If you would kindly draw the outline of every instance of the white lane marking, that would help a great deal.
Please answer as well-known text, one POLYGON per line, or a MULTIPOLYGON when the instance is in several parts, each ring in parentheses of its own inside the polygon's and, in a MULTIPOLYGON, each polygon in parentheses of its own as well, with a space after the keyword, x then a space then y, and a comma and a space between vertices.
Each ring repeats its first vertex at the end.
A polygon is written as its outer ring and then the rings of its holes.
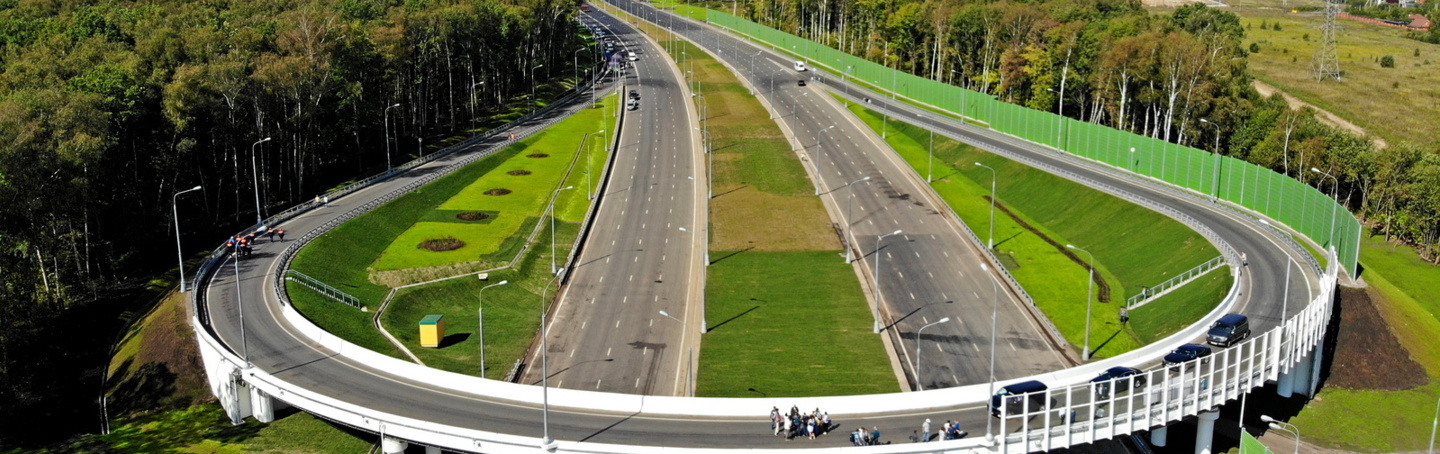
POLYGON ((605 276, 601 275, 603 276, 600 276, 597 282, 598 283, 603 283, 605 276))
POLYGON ((908 292, 911 299, 914 300, 916 299, 915 294, 914 296, 913 292, 908 292))
POLYGON ((1013 344, 1013 343, 1010 342, 1008 340, 1007 343, 1012 350, 1013 351, 1017 351, 1017 350, 1013 344))
POLYGON ((971 343, 972 346, 977 353, 980 352, 980 349, 976 343, 971 343))
POLYGON ((582 321, 582 330, 588 325, 588 321, 582 321))
POLYGON ((944 351, 940 344, 938 342, 934 344, 937 349, 938 350, 942 352, 944 352, 944 351))
POLYGON ((612 347, 607 347, 607 351, 605 355, 607 357, 611 356, 612 347))
POLYGON ((573 358, 574 354, 576 350, 574 349, 572 349, 569 355, 570 358, 573 358))

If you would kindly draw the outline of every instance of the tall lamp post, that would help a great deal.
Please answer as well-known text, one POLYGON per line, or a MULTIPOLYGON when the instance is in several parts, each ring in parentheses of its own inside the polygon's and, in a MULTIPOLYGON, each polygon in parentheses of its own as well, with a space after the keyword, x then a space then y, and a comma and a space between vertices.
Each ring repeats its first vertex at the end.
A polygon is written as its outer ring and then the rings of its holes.
POLYGON ((934 122, 933 118, 930 118, 922 114, 917 114, 917 117, 924 119, 929 119, 931 124, 929 129, 930 131, 927 166, 927 177, 926 179, 927 183, 933 183, 933 166, 934 122))
POLYGON ((259 140, 252 144, 252 152, 251 156, 252 160, 252 184, 253 182, 257 219, 257 225, 263 224, 263 220, 259 195, 258 176, 256 161, 256 148, 259 144, 270 141, 273 138, 267 137, 266 138, 259 140))
POLYGON ((1314 167, 1311 167, 1311 171, 1321 174, 1332 179, 1332 198, 1335 202, 1332 206, 1331 220, 1332 220, 1330 229, 1329 238, 1330 245, 1333 246, 1334 242, 1335 211, 1339 204, 1338 197, 1338 179, 1331 174, 1314 167))
POLYGON ((923 326, 917 330, 916 337, 916 361, 914 369, 915 369, 915 383, 917 391, 923 391, 923 386, 921 380, 920 368, 923 364, 921 360, 923 351, 920 344, 922 337, 923 330, 932 326, 945 323, 951 320, 949 317, 945 317, 940 320, 923 326))
POLYGON ((822 150, 821 144, 818 138, 820 134, 836 127, 836 125, 832 125, 822 129, 813 134, 813 137, 816 143, 816 151, 812 154, 812 158, 816 174, 816 189, 815 196, 821 196, 822 192, 823 177, 820 168, 820 153, 822 150))
POLYGON ((1065 247, 1086 253, 1089 258, 1087 265, 1089 269, 1089 276, 1087 280, 1087 301, 1086 326, 1083 356, 1083 360, 1088 361, 1091 355, 1089 347, 1090 343, 1091 319, 1091 315, 1093 295, 1094 273, 1095 267, 1093 254, 1089 251, 1067 243, 1065 247))
POLYGON ((578 53, 587 49, 583 47, 578 49, 572 53, 572 70, 573 76, 575 80, 575 84, 577 88, 581 85, 580 80, 578 74, 578 53))
POLYGON ((703 150, 707 157, 707 198, 714 198, 713 189, 713 152, 708 131, 708 102, 702 93, 692 93, 692 97, 699 97, 698 107, 700 107, 702 144, 703 150))
POLYGON ((472 118, 472 130, 478 128, 478 97, 476 92, 476 88, 485 84, 485 81, 472 84, 470 88, 472 105, 472 110, 471 114, 472 118))
MULTIPOLYGON (((708 326, 706 325, 705 308, 704 300, 702 299, 700 306, 700 313, 701 327, 700 331, 703 335, 708 332, 708 326)), ((703 258, 706 268, 702 268, 702 273, 701 280, 705 280, 705 270, 707 270, 710 263, 708 247, 703 250, 703 258)), ((690 233, 690 231, 684 227, 677 227, 678 230, 682 232, 690 233)), ((692 236, 692 242, 696 237, 697 236, 692 236)))
POLYGON ((567 187, 556 189, 552 195, 549 208, 551 220, 552 252, 552 274, 558 273, 559 269, 556 264, 556 223, 555 202, 557 201, 559 192, 564 190, 573 189, 573 186, 567 186, 567 187))
POLYGON ((248 358, 248 339, 245 328, 245 320, 243 308, 243 301, 241 291, 239 268, 239 244, 237 243, 232 249, 232 258, 234 261, 234 271, 236 294, 236 303, 239 319, 239 325, 242 344, 242 358, 245 363, 245 368, 249 369, 252 365, 248 358))
POLYGON ((549 451, 553 442, 548 433, 548 346, 548 312, 546 295, 550 286, 561 278, 566 270, 560 269, 542 290, 541 313, 541 320, 542 356, 541 360, 542 376, 542 449, 549 451))
POLYGON ((1220 134, 1220 129, 1219 125, 1204 118, 1200 118, 1200 122, 1214 127, 1215 132, 1214 145, 1211 152, 1215 155, 1216 166, 1215 164, 1214 178, 1212 188, 1212 201, 1217 200, 1218 198, 1218 187, 1220 179, 1219 175, 1220 171, 1220 156, 1218 148, 1218 141, 1220 134))
MULTIPOLYGON (((996 340, 998 336, 998 283, 994 276, 988 276, 992 282, 992 327, 990 347, 989 370, 989 390, 988 395, 993 396, 996 378, 995 372, 996 340)), ((994 442, 994 433, 992 427, 994 418, 986 418, 987 422, 986 438, 987 442, 994 442)), ((982 271, 988 275, 988 265, 981 263, 982 271)))
POLYGON ((880 306, 883 301, 883 295, 880 288, 879 276, 879 267, 880 263, 879 252, 882 240, 887 237, 901 234, 903 230, 897 230, 891 233, 878 236, 876 242, 876 247, 874 251, 875 259, 874 265, 872 271, 872 281, 875 288, 875 304, 873 332, 877 334, 881 332, 880 311, 880 306))
POLYGON ((998 172, 993 168, 978 162, 975 162, 977 166, 985 168, 991 171, 992 175, 990 214, 989 236, 987 242, 987 249, 993 249, 994 245, 993 239, 994 237, 994 210, 997 196, 996 191, 996 185, 998 178, 998 172))
POLYGON ((386 139, 386 151, 387 173, 391 172, 393 168, 391 161, 390 138, 388 124, 388 113, 390 109, 401 106, 400 102, 389 106, 384 109, 384 119, 386 139))
POLYGON ((1432 433, 1430 439, 1428 450, 1428 454, 1435 454, 1435 445, 1437 429, 1440 429, 1440 398, 1437 398, 1435 415, 1432 421, 1432 433))
POLYGON ((540 64, 535 66, 531 68, 532 92, 532 102, 536 102, 536 87, 537 85, 534 74, 536 69, 544 67, 544 64, 540 64))
POLYGON ((1301 442, 1301 437, 1298 428, 1293 425, 1278 420, 1267 415, 1261 415, 1261 421, 1268 423, 1269 428, 1290 434, 1295 437, 1296 441, 1294 453, 1298 454, 1301 442))
MULTIPOLYGON (((686 361, 687 365, 687 388, 691 388, 687 391, 687 395, 693 395, 693 387, 689 385, 694 381, 693 348, 694 347, 687 348, 687 357, 686 361)), ((659 310, 659 315, 672 319, 681 324, 682 328, 684 327, 684 322, 679 319, 674 317, 664 310, 659 310)))
POLYGON ((502 280, 500 282, 482 287, 478 293, 478 310, 477 314, 479 319, 478 326, 478 334, 480 346, 480 377, 484 378, 486 368, 485 351, 485 342, 483 318, 483 291, 489 288, 508 284, 508 280, 502 280))
MULTIPOLYGON (((845 187, 850 188, 849 194, 847 200, 847 205, 846 214, 844 219, 845 223, 845 233, 850 233, 850 227, 852 223, 852 214, 854 193, 855 189, 851 186, 856 183, 870 181, 871 177, 868 176, 863 178, 852 181, 846 184, 845 187)), ((850 245, 850 241, 846 240, 842 237, 843 243, 845 242, 846 264, 853 262, 853 249, 850 245)))
POLYGON ((202 189, 202 186, 198 185, 193 188, 176 193, 172 195, 172 217, 175 223, 175 227, 177 248, 177 256, 179 260, 179 273, 180 293, 184 293, 187 291, 183 263, 183 253, 181 245, 180 228, 178 221, 178 215, 177 200, 179 195, 190 192, 202 189))

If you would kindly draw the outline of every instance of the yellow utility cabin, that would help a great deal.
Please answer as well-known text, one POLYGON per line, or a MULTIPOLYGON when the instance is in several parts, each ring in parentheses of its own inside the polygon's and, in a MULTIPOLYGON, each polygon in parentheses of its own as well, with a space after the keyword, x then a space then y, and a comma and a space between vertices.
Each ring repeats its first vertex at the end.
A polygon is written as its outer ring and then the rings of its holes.
POLYGON ((422 347, 438 348, 445 335, 445 331, 443 315, 433 314, 424 317, 419 323, 420 339, 420 343, 422 347))

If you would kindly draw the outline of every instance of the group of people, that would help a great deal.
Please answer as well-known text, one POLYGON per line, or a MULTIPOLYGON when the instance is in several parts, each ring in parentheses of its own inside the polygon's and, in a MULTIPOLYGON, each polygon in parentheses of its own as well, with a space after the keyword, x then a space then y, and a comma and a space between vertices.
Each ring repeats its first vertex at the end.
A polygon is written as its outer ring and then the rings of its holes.
POLYGON ((831 429, 831 422, 828 412, 822 412, 817 408, 812 413, 802 414, 797 406, 793 406, 788 413, 782 413, 777 407, 773 407, 770 416, 772 427, 772 431, 775 436, 784 436, 787 441, 799 436, 803 436, 813 440, 819 435, 826 433, 831 429))
MULTIPOLYGON (((959 422, 947 420, 941 427, 937 435, 937 440, 953 440, 963 438, 969 433, 962 430, 959 422)), ((913 442, 926 442, 931 441, 930 433, 931 427, 931 420, 927 418, 922 425, 921 429, 913 433, 911 437, 913 442)))
MULTIPOLYGON (((231 248, 239 258, 250 257, 253 253, 253 248, 258 237, 262 235, 262 231, 257 230, 245 235, 232 237, 227 240, 227 247, 231 248)), ((284 241, 285 229, 272 227, 268 227, 263 231, 263 235, 267 237, 269 241, 275 241, 275 237, 278 236, 280 241, 284 241)))

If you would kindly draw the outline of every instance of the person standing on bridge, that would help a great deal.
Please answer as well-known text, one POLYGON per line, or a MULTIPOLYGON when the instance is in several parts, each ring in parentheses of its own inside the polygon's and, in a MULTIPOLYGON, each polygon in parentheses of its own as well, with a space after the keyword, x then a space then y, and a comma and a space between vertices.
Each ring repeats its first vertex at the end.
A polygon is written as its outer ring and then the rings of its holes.
POLYGON ((928 442, 930 437, 931 420, 927 418, 922 425, 920 433, 921 438, 920 442, 928 442))

